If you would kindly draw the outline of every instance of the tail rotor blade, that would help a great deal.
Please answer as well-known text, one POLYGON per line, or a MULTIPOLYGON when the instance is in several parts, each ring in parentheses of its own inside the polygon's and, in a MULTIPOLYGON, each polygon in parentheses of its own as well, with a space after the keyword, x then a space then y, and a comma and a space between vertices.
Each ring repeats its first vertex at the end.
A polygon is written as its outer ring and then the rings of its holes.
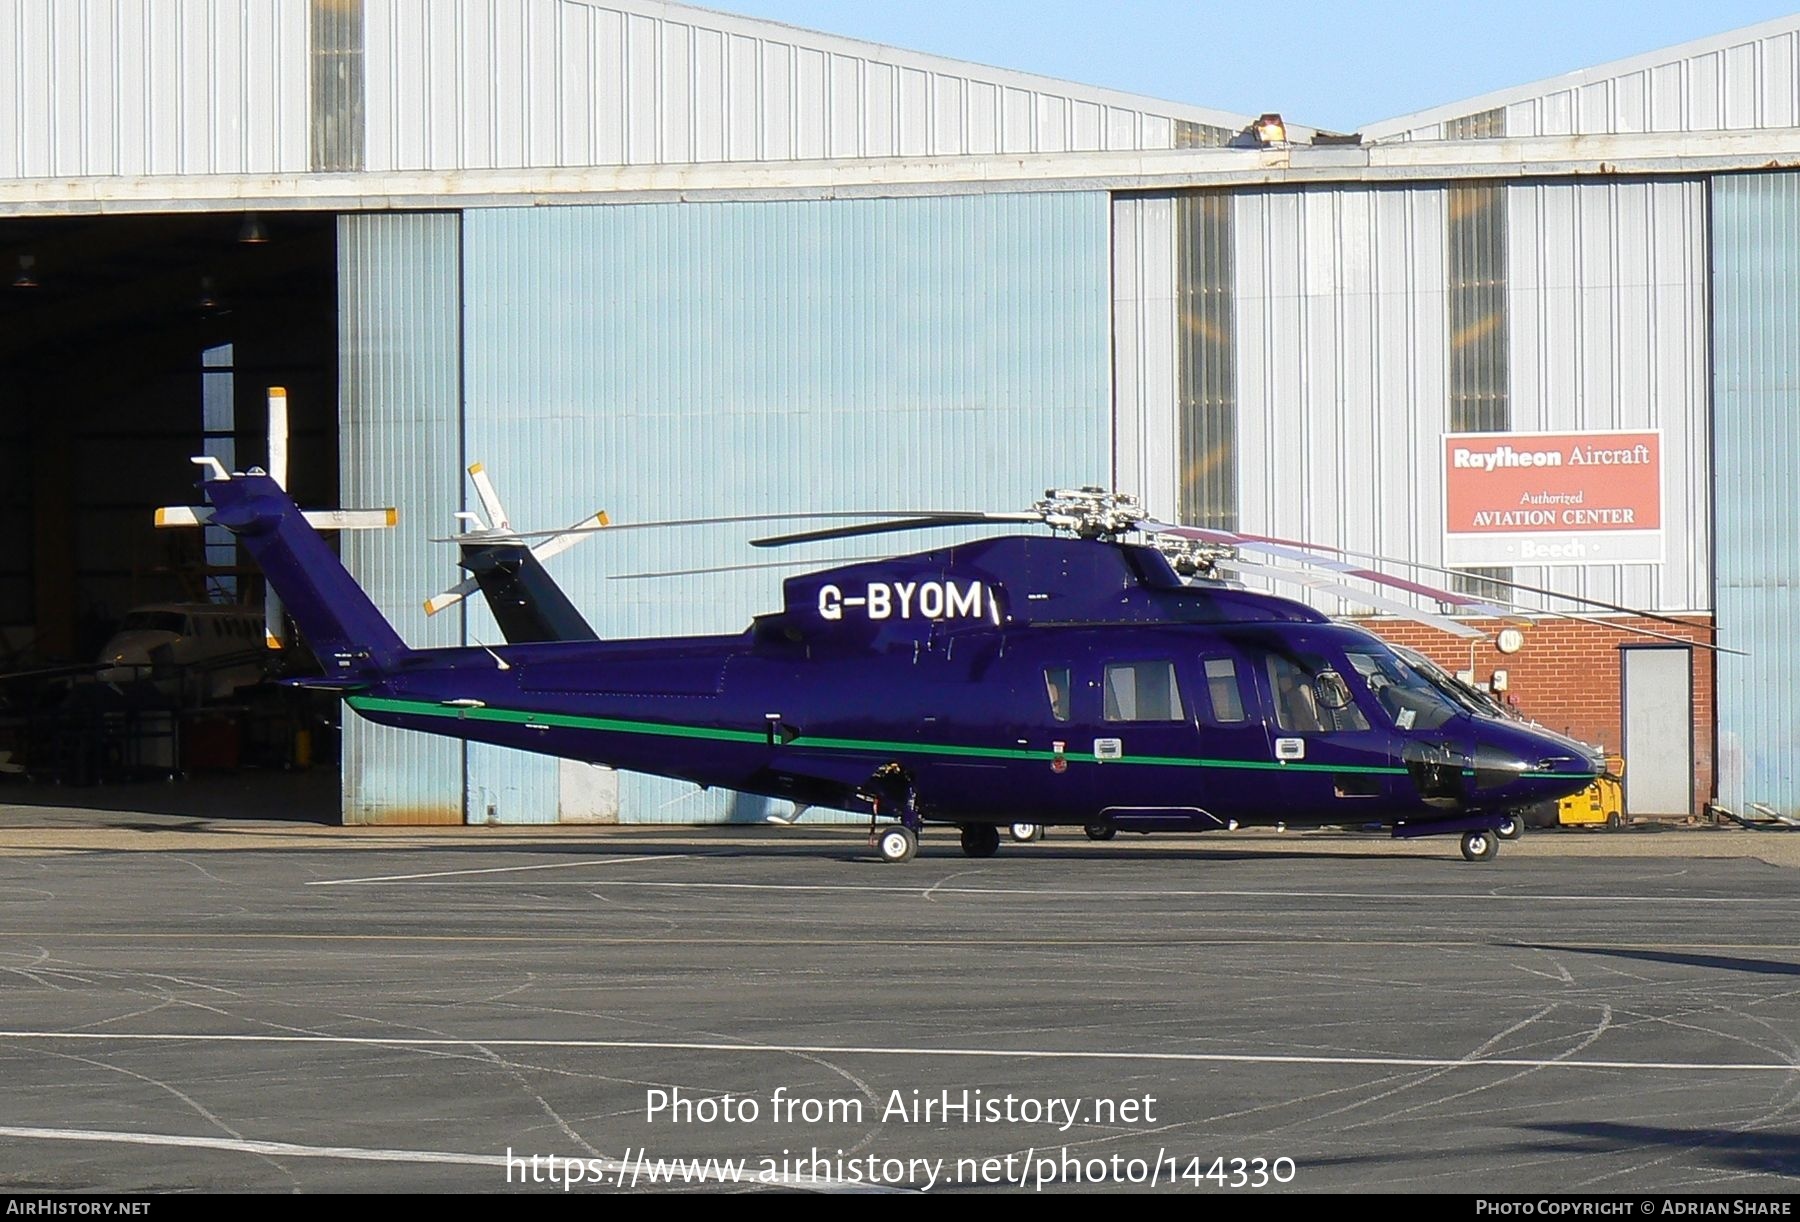
MULTIPOLYGON (((289 421, 287 390, 277 386, 267 388, 268 424, 267 428, 268 456, 268 474, 284 490, 288 485, 289 421)), ((265 645, 270 651, 284 648, 286 630, 285 613, 279 596, 271 585, 264 583, 265 645)))
POLYGON ((286 629, 285 612, 278 594, 271 588, 265 588, 264 598, 265 622, 265 646, 271 650, 279 650, 284 648, 286 629))
POLYGON ((424 604, 424 609, 427 616, 433 616, 454 605, 478 589, 478 583, 475 578, 471 577, 426 600, 424 604))
POLYGON ((155 512, 155 527, 160 528, 197 527, 211 520, 213 511, 211 507, 183 506, 159 507, 155 512))
POLYGON ((468 473, 493 529, 497 531, 511 531, 511 525, 491 478, 487 473, 483 463, 477 462, 468 467, 468 473))
POLYGON ((609 525, 610 519, 603 510, 567 528, 565 532, 553 536, 531 547, 532 554, 542 561, 567 551, 609 525))

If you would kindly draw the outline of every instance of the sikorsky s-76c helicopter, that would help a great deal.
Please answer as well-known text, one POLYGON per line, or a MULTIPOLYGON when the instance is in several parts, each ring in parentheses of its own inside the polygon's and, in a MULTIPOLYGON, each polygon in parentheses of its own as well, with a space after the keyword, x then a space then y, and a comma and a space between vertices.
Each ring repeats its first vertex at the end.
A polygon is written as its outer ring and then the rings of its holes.
MULTIPOLYGON (((1053 536, 1001 535, 909 555, 851 563, 785 580, 783 610, 758 617, 742 635, 630 640, 573 639, 434 649, 409 649, 274 478, 210 466, 211 522, 230 529, 254 556, 327 672, 311 682, 338 691, 358 714, 380 723, 870 815, 873 843, 886 861, 910 860, 924 824, 957 825, 965 854, 995 853, 1001 828, 1014 821, 1081 826, 1096 840, 1124 831, 1201 830, 1257 825, 1386 825, 1396 837, 1459 833, 1465 859, 1489 860, 1522 808, 1583 790, 1603 767, 1597 752, 1559 734, 1487 714, 1427 681, 1375 636, 1291 600, 1180 574, 1206 564, 1233 536, 1149 522, 1131 499, 1091 490, 1050 494, 1029 514, 836 514, 881 520, 759 541, 770 545, 985 521, 1050 525, 1053 536)), ((1449 602, 1486 606, 1446 591, 1429 591, 1449 602)))

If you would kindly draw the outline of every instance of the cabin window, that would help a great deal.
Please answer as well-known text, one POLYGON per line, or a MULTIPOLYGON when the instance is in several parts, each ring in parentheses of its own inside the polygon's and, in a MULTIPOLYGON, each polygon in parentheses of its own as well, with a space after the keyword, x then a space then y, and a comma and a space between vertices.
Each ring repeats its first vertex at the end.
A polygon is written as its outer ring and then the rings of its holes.
POLYGON ((1328 707, 1317 698, 1313 677, 1327 668, 1322 660, 1308 656, 1297 659, 1271 653, 1267 658, 1267 668, 1278 727, 1285 731, 1300 733, 1331 733, 1369 730, 1368 722, 1354 703, 1336 709, 1328 707))
POLYGON ((186 625, 182 616, 178 613, 162 611, 131 611, 125 616, 120 626, 120 631, 161 631, 180 635, 184 633, 186 625))
POLYGON ((1106 721, 1175 721, 1184 717, 1173 663, 1166 661, 1109 664, 1104 670, 1104 717, 1106 721))
POLYGON ((1246 721, 1246 717, 1234 659, 1225 658, 1209 658, 1204 660, 1204 671, 1213 720, 1221 725, 1246 721))
POLYGON ((1053 719, 1058 722, 1067 722, 1070 718, 1070 671, 1068 667, 1047 667, 1044 671, 1046 694, 1053 719))

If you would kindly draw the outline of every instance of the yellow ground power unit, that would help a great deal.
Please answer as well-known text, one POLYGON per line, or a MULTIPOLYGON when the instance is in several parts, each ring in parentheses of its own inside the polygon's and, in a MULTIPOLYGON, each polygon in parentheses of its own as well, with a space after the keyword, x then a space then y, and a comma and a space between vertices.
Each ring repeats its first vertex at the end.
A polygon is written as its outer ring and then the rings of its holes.
POLYGON ((1616 829, 1624 825, 1622 779, 1625 761, 1621 755, 1606 756, 1606 771, 1585 790, 1560 800, 1558 807, 1558 822, 1560 826, 1603 826, 1616 829))

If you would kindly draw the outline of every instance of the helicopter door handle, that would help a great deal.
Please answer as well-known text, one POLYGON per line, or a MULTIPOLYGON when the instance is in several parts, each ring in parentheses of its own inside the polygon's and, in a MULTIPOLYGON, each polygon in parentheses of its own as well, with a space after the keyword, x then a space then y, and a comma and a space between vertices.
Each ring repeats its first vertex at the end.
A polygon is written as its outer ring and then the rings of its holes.
POLYGON ((1306 743, 1303 738, 1293 737, 1276 738, 1274 745, 1276 758, 1282 761, 1298 761, 1305 759, 1306 743))
POLYGON ((1102 738, 1094 740, 1093 749, 1094 758, 1098 761, 1118 760, 1123 758, 1122 740, 1115 738, 1102 738))

